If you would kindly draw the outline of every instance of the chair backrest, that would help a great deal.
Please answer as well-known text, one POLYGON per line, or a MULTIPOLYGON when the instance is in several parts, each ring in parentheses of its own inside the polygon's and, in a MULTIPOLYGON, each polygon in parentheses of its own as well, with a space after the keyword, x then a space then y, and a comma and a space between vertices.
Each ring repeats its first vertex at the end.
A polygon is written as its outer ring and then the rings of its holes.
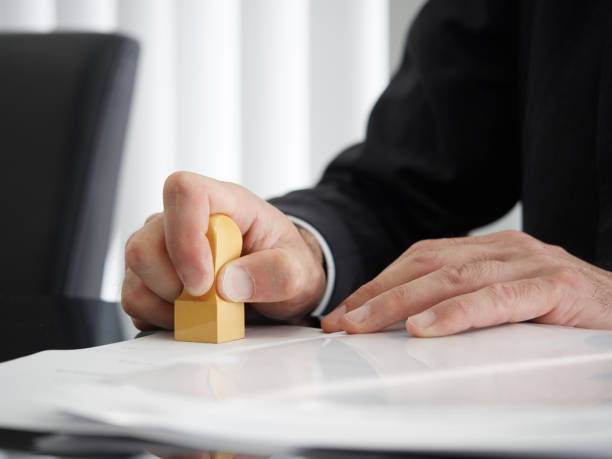
POLYGON ((66 33, 32 34, 0 34, 0 204, 0 244, 0 293, 28 292, 83 297, 99 297, 106 253, 108 248, 116 189, 138 55, 138 44, 133 40, 119 35, 91 33, 66 33))

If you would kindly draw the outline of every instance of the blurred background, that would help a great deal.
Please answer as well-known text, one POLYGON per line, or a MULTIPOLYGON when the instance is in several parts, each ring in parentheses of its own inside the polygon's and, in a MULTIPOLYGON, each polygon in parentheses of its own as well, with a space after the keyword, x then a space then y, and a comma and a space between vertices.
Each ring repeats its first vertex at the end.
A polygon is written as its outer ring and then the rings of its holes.
MULTIPOLYGON (((362 139, 369 111, 399 62, 406 31, 423 0, 0 0, 0 31, 48 32, 57 30, 118 32, 135 38, 142 48, 113 224, 113 233, 101 295, 105 300, 118 301, 123 270, 123 246, 130 234, 141 226, 147 216, 162 209, 162 186, 167 175, 176 170, 188 170, 221 179, 237 182, 266 198, 315 183, 327 162, 343 148, 362 139)), ((478 232, 521 227, 517 208, 505 219, 478 232)))

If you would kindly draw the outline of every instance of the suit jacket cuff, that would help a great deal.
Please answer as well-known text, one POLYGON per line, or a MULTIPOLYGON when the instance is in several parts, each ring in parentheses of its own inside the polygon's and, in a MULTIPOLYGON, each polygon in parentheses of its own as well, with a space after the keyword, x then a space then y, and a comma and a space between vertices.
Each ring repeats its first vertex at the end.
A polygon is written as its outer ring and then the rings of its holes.
POLYGON ((324 294, 318 306, 312 311, 311 315, 319 318, 323 316, 329 305, 335 281, 336 272, 334 259, 330 248, 325 239, 321 234, 314 226, 302 219, 291 215, 287 215, 290 220, 296 225, 303 228, 312 234, 321 248, 324 259, 326 275, 326 285, 324 294))
POLYGON ((327 277, 326 293, 329 289, 327 301, 316 308, 313 314, 320 317, 328 313, 336 307, 359 286, 367 276, 362 254, 353 236, 340 217, 336 210, 317 200, 311 200, 300 193, 296 195, 292 194, 269 201, 286 214, 309 224, 305 228, 312 232, 321 246, 327 267, 327 277), (327 254, 325 247, 330 250, 327 254), (333 279, 331 274, 333 268, 333 279))

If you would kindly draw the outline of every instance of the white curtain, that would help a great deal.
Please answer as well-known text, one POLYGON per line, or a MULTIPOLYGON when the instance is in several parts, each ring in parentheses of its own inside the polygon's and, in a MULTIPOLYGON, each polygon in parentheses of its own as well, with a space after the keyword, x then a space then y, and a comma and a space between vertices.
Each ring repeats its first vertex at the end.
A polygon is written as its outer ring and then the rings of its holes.
MULTIPOLYGON (((242 184, 265 198, 314 183, 328 161, 343 147, 362 139, 369 110, 397 62, 407 26, 423 0, 0 0, 0 29, 25 31, 82 30, 125 33, 141 43, 141 56, 115 214, 114 233, 102 295, 113 301, 119 297, 124 240, 143 223, 147 216, 162 209, 161 192, 165 177, 175 170, 189 170, 242 184)), ((509 226, 518 226, 515 215, 509 226)))

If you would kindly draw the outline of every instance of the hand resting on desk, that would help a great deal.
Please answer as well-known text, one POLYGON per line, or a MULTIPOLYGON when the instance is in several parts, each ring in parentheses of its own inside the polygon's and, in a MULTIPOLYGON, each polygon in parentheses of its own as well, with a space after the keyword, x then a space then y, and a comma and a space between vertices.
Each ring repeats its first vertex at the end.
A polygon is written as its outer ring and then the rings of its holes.
POLYGON ((484 236, 420 241, 412 246, 374 279, 361 287, 322 320, 322 327, 328 332, 344 330, 350 333, 364 333, 377 331, 406 318, 406 329, 415 336, 429 337, 453 334, 472 328, 485 327, 510 322, 530 321, 587 328, 612 329, 612 273, 578 259, 559 247, 548 245, 522 232, 516 231, 505 231, 484 236))

